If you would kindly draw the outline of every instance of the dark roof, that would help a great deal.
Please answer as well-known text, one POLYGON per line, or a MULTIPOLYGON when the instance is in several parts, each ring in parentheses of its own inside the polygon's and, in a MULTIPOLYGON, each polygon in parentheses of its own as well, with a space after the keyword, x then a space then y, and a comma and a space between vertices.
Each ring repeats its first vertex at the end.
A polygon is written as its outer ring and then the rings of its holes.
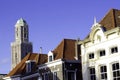
POLYGON ((120 10, 116 9, 111 9, 99 23, 104 27, 107 29, 105 30, 109 30, 119 26, 120 28, 120 10))
MULTIPOLYGON (((28 53, 27 56, 24 57, 21 62, 17 65, 16 66, 13 70, 12 68, 12 72, 11 70, 10 73, 6 76, 12 76, 21 74, 25 74, 26 72, 26 61, 28 60, 32 60, 36 61, 36 65, 45 64, 43 63, 47 62, 47 54, 42 54, 32 53, 28 53)), ((37 67, 34 67, 35 69, 31 69, 35 71, 36 68, 37 67)))
POLYGON ((74 56, 75 58, 75 44, 76 40, 70 39, 63 39, 62 41, 53 51, 54 56, 55 60, 58 59, 62 59, 71 60, 75 60, 74 56))

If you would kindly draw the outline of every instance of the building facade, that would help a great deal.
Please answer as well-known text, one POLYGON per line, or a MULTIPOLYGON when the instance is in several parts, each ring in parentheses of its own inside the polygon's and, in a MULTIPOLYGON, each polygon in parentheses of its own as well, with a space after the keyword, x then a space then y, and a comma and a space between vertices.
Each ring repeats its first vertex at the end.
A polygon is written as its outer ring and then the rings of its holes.
POLYGON ((41 80, 82 80, 82 76, 81 72, 82 74, 81 68, 82 70, 81 65, 80 57, 79 59, 77 55, 76 57, 76 51, 75 46, 76 40, 68 39, 64 39, 54 50, 49 52, 48 55, 48 62, 44 64, 40 65, 39 66, 39 72, 41 75, 41 80))
MULTIPOLYGON (((92 24, 91 30, 87 37, 83 40, 77 39, 79 40, 69 39, 63 39, 59 45, 52 51, 49 51, 48 54, 27 54, 18 65, 14 68, 12 70, 4 79, 9 80, 120 80, 120 42, 119 44, 120 38, 120 10, 115 9, 111 9, 103 19, 98 23, 97 23, 95 18, 94 22, 93 26, 92 24)), ((16 42, 14 43, 12 43, 12 47, 14 47, 13 44, 22 43, 29 43, 28 39, 27 37, 23 37, 23 38, 16 35, 16 42)), ((21 20, 16 23, 20 25, 24 22, 24 26, 26 25, 24 20, 21 19, 21 20)), ((28 50, 27 49, 27 45, 26 47, 23 46, 24 51, 28 50)), ((13 50, 15 54, 16 53, 18 53, 14 50, 19 51, 17 48, 13 50)), ((13 60, 17 59, 15 55, 14 57, 13 60)), ((28 32, 28 30, 26 34, 23 33, 25 36, 28 32)), ((22 26, 18 27, 21 29, 22 26)), ((22 56, 17 56, 18 57, 22 58, 20 57, 22 56)))
POLYGON ((79 45, 81 46, 81 50, 82 64, 82 70, 83 80, 120 80, 120 41, 120 17, 119 19, 120 14, 120 10, 113 9, 108 12, 108 14, 99 22, 101 23, 96 23, 96 20, 91 29, 91 30, 90 34, 83 40, 79 41, 78 44, 79 45))
POLYGON ((65 39, 52 51, 51 51, 47 54, 39 54, 31 53, 24 57, 20 63, 16 65, 16 67, 12 69, 12 71, 3 79, 8 80, 82 80, 82 79, 81 62, 79 58, 75 58, 77 57, 76 55, 76 51, 75 46, 76 40, 69 39, 65 39))
POLYGON ((32 44, 33 43, 29 42, 29 28, 27 22, 21 18, 21 19, 18 20, 15 26, 15 41, 11 43, 11 52, 12 62, 11 66, 12 70, 20 61, 21 63, 21 60, 28 54, 26 53, 32 52, 32 44))

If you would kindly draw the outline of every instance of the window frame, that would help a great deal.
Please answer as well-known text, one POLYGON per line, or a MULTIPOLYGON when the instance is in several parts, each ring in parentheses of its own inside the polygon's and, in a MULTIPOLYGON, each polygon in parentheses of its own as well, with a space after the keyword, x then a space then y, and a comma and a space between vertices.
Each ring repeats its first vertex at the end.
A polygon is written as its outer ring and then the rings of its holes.
POLYGON ((115 62, 111 64, 112 74, 112 78, 116 80, 116 79, 120 79, 120 63, 119 62, 115 62), (117 67, 117 65, 118 65, 118 66, 117 67))
POLYGON ((73 73, 74 75, 73 74, 74 78, 72 79, 76 80, 76 71, 72 70, 68 70, 66 71, 67 73, 67 80, 69 80, 68 76, 69 78, 68 73, 73 73))
POLYGON ((106 52, 105 49, 101 49, 100 51, 99 49, 99 56, 102 57, 106 56, 106 52))
POLYGON ((105 65, 101 65, 100 68, 100 77, 101 79, 99 80, 107 80, 108 76, 107 77, 107 66, 105 65), (102 67, 102 72, 101 70, 102 67), (106 69, 104 69, 105 67, 106 69))
POLYGON ((53 56, 51 54, 49 57, 49 62, 53 61, 53 56))
POLYGON ((44 80, 49 80, 49 73, 47 72, 45 73, 44 74, 44 80))
POLYGON ((96 72, 95 67, 89 67, 89 74, 90 80, 96 80, 96 72), (91 70, 92 68, 92 72, 91 70), (94 72, 93 70, 94 68, 94 72))
POLYGON ((110 48, 110 52, 111 54, 118 53, 118 46, 114 46, 110 48))
POLYGON ((92 52, 88 54, 88 58, 90 59, 94 59, 95 57, 95 56, 94 52, 92 52))
POLYGON ((53 72, 53 80, 57 80, 57 72, 53 72))

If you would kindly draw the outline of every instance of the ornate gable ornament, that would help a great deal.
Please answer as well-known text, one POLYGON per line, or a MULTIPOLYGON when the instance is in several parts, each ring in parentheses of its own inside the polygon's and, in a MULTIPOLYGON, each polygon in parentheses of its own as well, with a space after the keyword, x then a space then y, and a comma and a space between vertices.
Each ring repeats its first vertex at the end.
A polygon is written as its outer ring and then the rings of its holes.
POLYGON ((102 26, 98 23, 96 22, 96 18, 94 18, 94 23, 91 28, 90 37, 89 37, 92 43, 93 42, 95 41, 93 40, 101 41, 101 34, 96 33, 99 31, 105 32, 104 31, 104 30, 102 26), (95 36, 96 34, 96 39, 94 38, 95 36))

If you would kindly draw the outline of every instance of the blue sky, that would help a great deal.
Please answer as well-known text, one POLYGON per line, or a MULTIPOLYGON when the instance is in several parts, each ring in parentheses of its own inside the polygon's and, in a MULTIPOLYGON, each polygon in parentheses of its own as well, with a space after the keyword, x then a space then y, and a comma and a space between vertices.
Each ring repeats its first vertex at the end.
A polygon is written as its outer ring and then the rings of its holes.
POLYGON ((119 0, 33 0, 0 0, 0 55, 1 53, 0 60, 0 73, 7 73, 10 71, 11 57, 11 50, 10 43, 14 41, 14 24, 15 26, 17 20, 22 17, 22 18, 26 20, 29 26, 29 39, 33 44, 34 52, 39 52, 40 47, 44 48, 43 49, 43 53, 48 53, 48 51, 53 50, 64 38, 77 39, 77 38, 84 39, 90 31, 90 29, 93 23, 94 16, 96 16, 98 22, 106 15, 111 8, 115 8, 120 10, 120 7, 119 0))

